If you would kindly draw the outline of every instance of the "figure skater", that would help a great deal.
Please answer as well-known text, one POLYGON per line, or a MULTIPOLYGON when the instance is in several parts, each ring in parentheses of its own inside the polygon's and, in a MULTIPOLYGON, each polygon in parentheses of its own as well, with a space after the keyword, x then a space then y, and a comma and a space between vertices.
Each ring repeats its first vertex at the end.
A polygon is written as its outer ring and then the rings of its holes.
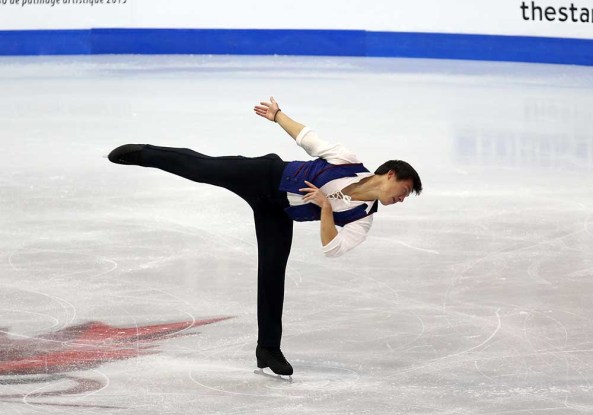
POLYGON ((213 157, 189 149, 162 147, 145 144, 126 144, 115 149, 107 156, 112 163, 156 168, 198 182, 226 188, 246 201, 253 210, 258 249, 258 287, 257 302, 258 336, 256 351, 257 366, 262 369, 268 367, 278 375, 292 375, 293 369, 281 351, 282 321, 286 264, 290 253, 294 222, 320 220, 321 249, 327 257, 338 257, 363 242, 370 228, 379 203, 389 206, 404 201, 411 193, 420 194, 422 190, 421 180, 413 167, 401 160, 391 160, 384 163, 373 173, 366 169, 356 155, 342 145, 331 144, 321 138, 311 129, 293 120, 280 109, 272 96, 269 102, 262 102, 254 108, 255 114, 278 124, 315 160, 284 162, 276 153, 257 157, 229 156, 213 157))

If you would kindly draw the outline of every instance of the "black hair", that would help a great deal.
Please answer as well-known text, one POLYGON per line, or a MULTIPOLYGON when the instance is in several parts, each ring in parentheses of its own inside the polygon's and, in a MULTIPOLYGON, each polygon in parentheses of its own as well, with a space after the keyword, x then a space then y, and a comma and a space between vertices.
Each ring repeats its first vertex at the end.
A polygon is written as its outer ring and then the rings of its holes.
POLYGON ((413 183, 412 193, 413 191, 418 196, 422 191, 422 184, 419 176, 415 169, 411 165, 404 161, 400 160, 389 160, 376 169, 375 174, 380 175, 386 174, 392 169, 395 173, 398 181, 411 179, 413 183))

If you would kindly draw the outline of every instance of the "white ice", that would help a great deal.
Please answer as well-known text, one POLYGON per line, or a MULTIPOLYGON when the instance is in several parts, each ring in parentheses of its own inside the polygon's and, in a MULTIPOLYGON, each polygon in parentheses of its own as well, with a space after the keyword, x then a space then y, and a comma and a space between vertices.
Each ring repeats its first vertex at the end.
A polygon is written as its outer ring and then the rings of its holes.
POLYGON ((0 375, 0 412, 8 414, 365 414, 565 414, 593 412, 593 68, 509 63, 353 58, 109 56, 0 58, 0 370, 18 352, 42 348, 33 358, 50 365, 41 336, 91 321, 127 328, 228 316, 233 318, 153 342, 152 354, 48 373, 0 375), (391 157, 406 160, 419 170, 425 191, 396 206, 380 208, 367 241, 341 259, 325 259, 320 249, 318 223, 297 224, 287 273, 282 350, 296 369, 292 385, 254 375, 256 334, 256 245, 250 210, 244 202, 224 190, 195 183, 155 170, 110 164, 104 157, 117 144, 139 143, 192 148, 211 155, 259 155, 275 152, 286 160, 308 157, 279 127, 252 114, 253 105, 273 94, 287 114, 318 131, 322 137, 346 144, 372 169, 391 157))

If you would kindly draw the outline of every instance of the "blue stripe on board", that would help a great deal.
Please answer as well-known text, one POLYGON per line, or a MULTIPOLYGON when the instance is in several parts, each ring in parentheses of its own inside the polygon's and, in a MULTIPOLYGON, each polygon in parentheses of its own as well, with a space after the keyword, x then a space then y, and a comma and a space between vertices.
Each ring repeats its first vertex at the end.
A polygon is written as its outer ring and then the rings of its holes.
POLYGON ((390 32, 367 32, 367 56, 458 59, 530 62, 587 65, 593 65, 593 40, 583 39, 489 35, 455 34, 409 33, 400 32, 395 34, 390 32))
POLYGON ((74 54, 87 54, 91 53, 91 30, 34 30, 30 31, 0 31, 0 55, 51 55, 74 54))
POLYGON ((93 53, 115 53, 164 54, 226 54, 249 55, 319 55, 342 56, 365 56, 365 31, 298 30, 246 30, 186 29, 100 29, 93 31, 93 53))
POLYGON ((311 55, 433 58, 508 61, 593 65, 593 40, 535 37, 428 33, 378 32, 347 30, 289 30, 197 29, 91 29, 87 30, 58 30, 0 31, 0 55, 124 54, 226 54, 249 55, 311 55))

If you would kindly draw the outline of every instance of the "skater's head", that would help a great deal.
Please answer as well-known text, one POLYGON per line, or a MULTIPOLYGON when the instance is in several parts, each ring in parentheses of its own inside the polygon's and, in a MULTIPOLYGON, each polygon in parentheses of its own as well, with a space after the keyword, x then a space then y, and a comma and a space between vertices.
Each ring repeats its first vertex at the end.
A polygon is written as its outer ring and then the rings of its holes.
POLYGON ((380 196, 379 200, 382 205, 389 205, 404 201, 404 199, 412 193, 419 195, 422 190, 422 184, 419 175, 413 167, 405 161, 397 160, 390 160, 381 165, 375 172, 381 181, 380 190, 380 196))

